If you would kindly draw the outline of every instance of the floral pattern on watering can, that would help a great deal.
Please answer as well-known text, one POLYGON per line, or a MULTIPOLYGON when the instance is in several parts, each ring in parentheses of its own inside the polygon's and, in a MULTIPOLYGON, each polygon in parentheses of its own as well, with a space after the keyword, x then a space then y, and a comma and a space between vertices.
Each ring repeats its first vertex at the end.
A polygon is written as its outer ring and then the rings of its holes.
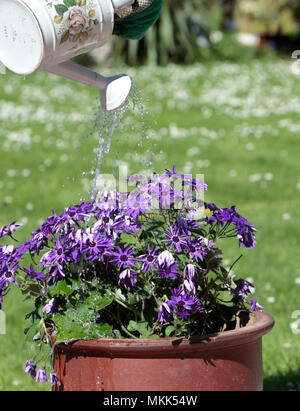
POLYGON ((69 49, 72 43, 72 48, 82 47, 88 40, 95 41, 96 37, 95 31, 99 23, 94 0, 46 0, 49 11, 53 12, 53 19, 56 31, 60 44, 65 44, 69 49))

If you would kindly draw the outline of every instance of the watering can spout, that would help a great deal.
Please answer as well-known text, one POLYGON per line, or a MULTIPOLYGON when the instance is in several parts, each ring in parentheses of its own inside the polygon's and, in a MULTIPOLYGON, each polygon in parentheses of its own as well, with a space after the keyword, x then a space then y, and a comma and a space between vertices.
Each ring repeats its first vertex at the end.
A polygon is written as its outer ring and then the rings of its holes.
POLYGON ((132 84, 131 78, 127 75, 123 74, 111 77, 105 77, 91 70, 72 61, 67 61, 51 67, 44 68, 45 71, 76 81, 100 90, 101 96, 101 106, 104 111, 113 111, 123 106, 126 102, 131 90, 132 84))

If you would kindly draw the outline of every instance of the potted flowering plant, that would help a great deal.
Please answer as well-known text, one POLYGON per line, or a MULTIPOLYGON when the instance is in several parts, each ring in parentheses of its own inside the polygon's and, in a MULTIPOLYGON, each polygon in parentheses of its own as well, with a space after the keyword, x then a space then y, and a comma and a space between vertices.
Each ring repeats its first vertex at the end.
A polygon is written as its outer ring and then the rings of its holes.
MULTIPOLYGON (((25 331, 26 339, 38 343, 37 354, 27 361, 24 371, 40 382, 50 381, 56 390, 147 390, 262 389, 261 338, 273 325, 273 320, 251 296, 254 288, 250 281, 234 277, 232 269, 240 257, 229 268, 224 266, 222 252, 218 245, 219 239, 236 237, 239 246, 249 249, 255 247, 255 227, 244 217, 240 216, 234 206, 229 209, 205 203, 202 198, 206 185, 202 180, 179 174, 174 166, 173 171, 165 170, 147 179, 143 176, 133 176, 127 180, 135 187, 126 193, 114 192, 101 192, 95 200, 64 209, 61 214, 53 213, 31 236, 25 243, 16 245, 7 244, 0 247, 0 308, 4 296, 12 283, 19 286, 25 296, 34 299, 34 308, 27 316, 29 323, 25 331), (44 361, 43 347, 48 347, 51 365, 44 361), (32 263, 26 267, 23 260, 27 253, 32 259, 32 263)), ((0 237, 13 237, 19 225, 15 222, 0 229, 0 237)))

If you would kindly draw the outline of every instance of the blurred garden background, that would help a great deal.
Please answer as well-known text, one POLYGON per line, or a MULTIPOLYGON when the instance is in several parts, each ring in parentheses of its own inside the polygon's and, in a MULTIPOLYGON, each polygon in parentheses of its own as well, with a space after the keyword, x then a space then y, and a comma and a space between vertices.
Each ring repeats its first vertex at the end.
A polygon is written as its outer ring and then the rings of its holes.
MULTIPOLYGON (((256 298, 275 319, 275 328, 263 338, 264 390, 300 390, 300 326, 297 321, 300 317, 300 269, 299 256, 300 222, 300 68, 292 53, 300 48, 300 1, 294 0, 165 0, 160 19, 141 41, 114 38, 102 48, 76 59, 103 74, 129 73, 136 83, 139 104, 127 114, 122 127, 116 130, 110 154, 105 159, 102 171, 108 173, 125 164, 131 173, 142 170, 151 158, 153 172, 176 166, 183 173, 204 174, 208 189, 205 200, 226 207, 233 205, 258 228, 257 247, 246 252, 235 268, 236 276, 254 281, 256 298)), ((92 167, 98 135, 92 132, 98 114, 99 98, 98 91, 42 71, 26 78, 10 73, 0 76, 0 227, 16 220, 24 226, 17 233, 21 242, 54 210, 60 212, 66 206, 79 203, 82 196, 86 197, 90 181, 89 171, 92 167)), ((6 334, 0 334, 0 390, 51 390, 48 384, 35 383, 24 371, 26 359, 30 357, 30 344, 24 342, 25 315, 31 307, 14 285, 4 300, 3 307, 6 317, 6 334)), ((224 258, 229 266, 240 254, 234 241, 227 246, 224 258)))

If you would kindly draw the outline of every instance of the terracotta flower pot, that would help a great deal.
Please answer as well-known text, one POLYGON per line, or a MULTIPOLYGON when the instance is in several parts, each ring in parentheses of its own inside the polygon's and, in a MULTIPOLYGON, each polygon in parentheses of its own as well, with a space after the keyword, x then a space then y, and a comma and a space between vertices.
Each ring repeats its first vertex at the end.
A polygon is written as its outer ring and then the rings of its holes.
POLYGON ((182 391, 241 390, 262 390, 263 383, 262 372, 262 336, 271 330, 274 324, 273 318, 266 313, 254 312, 246 327, 214 334, 193 338, 189 340, 182 338, 150 339, 114 339, 80 340, 70 344, 61 343, 56 345, 55 352, 55 369, 59 377, 60 385, 55 386, 54 390, 71 391, 182 391))

